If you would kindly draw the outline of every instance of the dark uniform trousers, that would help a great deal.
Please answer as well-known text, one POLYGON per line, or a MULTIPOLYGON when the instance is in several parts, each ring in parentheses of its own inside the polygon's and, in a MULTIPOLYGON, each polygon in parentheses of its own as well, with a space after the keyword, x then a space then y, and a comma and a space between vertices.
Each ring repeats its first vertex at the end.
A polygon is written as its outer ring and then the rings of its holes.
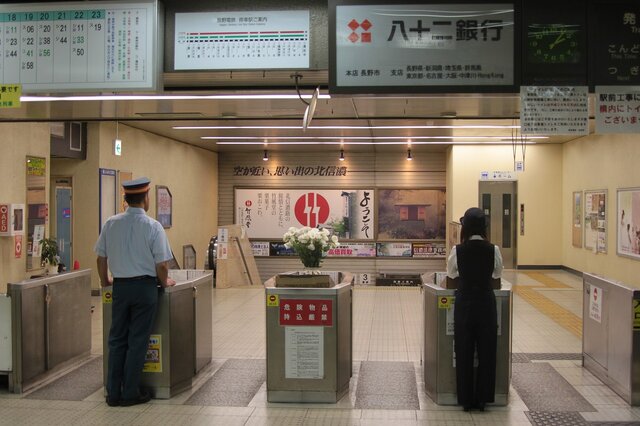
POLYGON ((495 255, 495 246, 484 240, 469 240, 464 243, 456 246, 457 264, 460 276, 460 284, 456 294, 454 316, 454 341, 456 357, 456 374, 458 403, 466 407, 482 407, 487 403, 494 402, 496 365, 497 325, 496 298, 491 286, 491 279, 494 267, 495 255), (477 351, 478 368, 474 372, 474 356, 477 351))
POLYGON ((484 405, 485 403, 494 402, 496 369, 497 320, 495 293, 491 290, 483 290, 478 292, 467 292, 456 295, 454 315, 455 334, 454 339, 456 358, 456 373, 458 404, 467 407, 484 405), (478 365, 474 375, 474 355, 477 350, 478 365))
POLYGON ((142 371, 145 361, 150 335, 153 325, 157 308, 158 298, 157 279, 153 277, 143 277, 136 279, 115 279, 113 287, 112 314, 112 322, 108 339, 109 353, 107 381, 107 392, 110 399, 116 400, 121 399, 130 400, 138 398, 142 371))

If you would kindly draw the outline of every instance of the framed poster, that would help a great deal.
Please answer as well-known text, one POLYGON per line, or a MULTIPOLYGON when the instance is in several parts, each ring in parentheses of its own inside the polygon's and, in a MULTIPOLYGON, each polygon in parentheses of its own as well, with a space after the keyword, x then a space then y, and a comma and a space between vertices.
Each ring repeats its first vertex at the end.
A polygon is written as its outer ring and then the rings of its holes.
POLYGON ((616 216, 617 226, 617 255, 640 259, 640 188, 625 188, 617 190, 617 212, 616 216))
POLYGON ((582 248, 582 191, 573 192, 572 205, 572 245, 575 247, 582 248))
POLYGON ((427 239, 446 240, 446 193, 444 189, 380 189, 378 193, 378 239, 383 240, 412 240, 427 239))
POLYGON ((383 242, 381 243, 376 243, 376 247, 377 257, 412 257, 412 243, 408 242, 383 242))
POLYGON ((236 188, 234 223, 243 225, 247 231, 249 238, 280 239, 290 227, 321 227, 333 232, 340 240, 348 239, 374 240, 374 189, 285 189, 263 188, 241 189, 236 188))
POLYGON ((167 186, 156 185, 156 214, 157 220, 161 223, 164 228, 171 228, 172 224, 172 195, 167 186))
POLYGON ((607 253, 607 233, 606 229, 607 217, 607 190, 591 190, 584 192, 584 247, 597 253, 607 253))
POLYGON ((116 176, 116 170, 99 168, 99 202, 100 206, 99 213, 99 230, 100 232, 109 217, 114 216, 117 212, 117 199, 116 176))

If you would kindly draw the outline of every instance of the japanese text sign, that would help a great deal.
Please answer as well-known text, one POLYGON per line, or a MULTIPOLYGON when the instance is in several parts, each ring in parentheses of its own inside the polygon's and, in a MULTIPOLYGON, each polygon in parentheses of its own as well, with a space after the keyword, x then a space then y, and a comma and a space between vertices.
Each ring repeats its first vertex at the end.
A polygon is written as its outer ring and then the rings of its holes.
POLYGON ((281 326, 333 326, 332 318, 333 306, 333 301, 329 299, 280 299, 279 322, 281 326))
POLYGON ((335 12, 336 37, 335 52, 335 80, 332 85, 338 88, 355 87, 405 87, 414 89, 418 86, 497 86, 514 84, 514 7, 512 3, 500 4, 487 4, 337 5, 335 12))
POLYGON ((626 86, 596 86, 596 106, 595 110, 596 126, 596 133, 640 133, 640 88, 636 86, 624 87, 626 86))

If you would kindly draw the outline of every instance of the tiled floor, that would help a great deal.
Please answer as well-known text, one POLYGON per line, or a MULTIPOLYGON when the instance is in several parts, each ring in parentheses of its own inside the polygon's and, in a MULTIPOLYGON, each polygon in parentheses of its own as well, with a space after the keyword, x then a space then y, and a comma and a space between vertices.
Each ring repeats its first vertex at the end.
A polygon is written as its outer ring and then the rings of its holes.
MULTIPOLYGON (((0 425, 100 425, 104 424, 137 425, 391 425, 395 426, 432 425, 531 425, 529 418, 551 419, 551 424, 588 424, 592 422, 615 422, 640 425, 640 407, 630 407, 619 397, 581 366, 581 361, 572 358, 581 351, 582 282, 579 277, 560 271, 540 271, 533 273, 506 271, 505 278, 515 284, 513 310, 513 352, 537 358, 531 362, 547 362, 595 408, 596 412, 568 413, 532 413, 512 386, 508 407, 491 407, 485 412, 463 412, 460 407, 435 405, 424 392, 421 361, 422 300, 418 288, 356 288, 354 295, 353 328, 353 355, 354 367, 349 394, 336 404, 275 404, 266 402, 266 383, 262 385, 246 407, 183 405, 187 399, 229 359, 264 359, 266 355, 264 290, 260 288, 236 288, 214 291, 213 320, 214 362, 197 380, 192 391, 182 393, 170 400, 154 400, 146 405, 123 408, 107 407, 101 389, 82 401, 64 401, 29 399, 0 389, 0 425), (356 409, 356 389, 361 361, 410 362, 415 368, 420 410, 356 409), (561 354, 565 354, 570 360, 563 360, 561 354), (570 417, 573 423, 562 423, 570 417)), ((93 316, 93 355, 102 354, 102 340, 100 299, 95 297, 96 310, 93 316)))

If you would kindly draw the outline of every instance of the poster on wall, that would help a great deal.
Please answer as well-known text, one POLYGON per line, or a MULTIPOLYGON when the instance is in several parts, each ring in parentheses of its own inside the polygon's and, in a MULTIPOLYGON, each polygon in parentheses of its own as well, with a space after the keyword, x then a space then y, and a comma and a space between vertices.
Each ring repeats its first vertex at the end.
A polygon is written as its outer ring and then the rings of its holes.
POLYGON ((572 220, 572 243, 574 247, 582 248, 582 191, 577 191, 573 193, 573 200, 572 209, 573 213, 572 220))
POLYGON ((447 243, 447 253, 450 253, 452 248, 456 245, 460 243, 460 233, 462 225, 458 222, 453 221, 449 223, 449 229, 447 243))
POLYGON ((394 189, 383 189, 378 191, 379 202, 378 207, 378 239, 400 239, 404 240, 415 239, 435 239, 444 240, 446 236, 446 194, 444 189, 404 189, 400 190, 394 189))
POLYGON ((617 213, 616 217, 617 225, 617 254, 623 256, 640 259, 640 188, 626 188, 617 190, 617 213))
POLYGON ((374 189, 283 189, 255 188, 253 189, 235 189, 235 204, 234 221, 246 228, 249 238, 281 238, 290 227, 320 227, 328 229, 341 239, 374 240, 374 189))
POLYGON ((376 244, 377 256, 380 257, 412 257, 412 244, 408 242, 400 243, 385 242, 376 244))
POLYGON ((593 190, 591 191, 585 191, 584 196, 585 200, 584 207, 584 247, 589 250, 593 250, 596 253, 607 253, 606 217, 607 197, 607 190, 593 190))
POLYGON ((431 242, 427 243, 412 243, 413 257, 416 258, 445 258, 446 252, 446 247, 444 242, 431 242))
POLYGON ((329 257, 376 257, 376 248, 374 242, 371 243, 342 243, 337 247, 333 249, 329 249, 327 255, 329 257))
POLYGON ((167 186, 156 185, 156 210, 157 220, 161 223, 164 228, 171 228, 172 224, 172 194, 167 186))

